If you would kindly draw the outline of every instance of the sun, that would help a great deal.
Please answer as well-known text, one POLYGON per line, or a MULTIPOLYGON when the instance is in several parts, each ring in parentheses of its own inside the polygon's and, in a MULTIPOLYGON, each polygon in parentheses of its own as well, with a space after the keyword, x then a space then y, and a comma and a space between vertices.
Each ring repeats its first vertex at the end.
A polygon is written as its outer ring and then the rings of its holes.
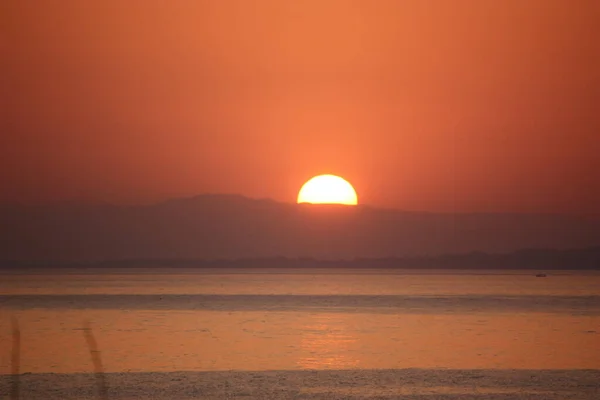
POLYGON ((300 203, 325 204, 357 205, 358 201, 356 192, 350 183, 341 177, 328 174, 313 177, 303 185, 299 192, 297 202, 300 203))

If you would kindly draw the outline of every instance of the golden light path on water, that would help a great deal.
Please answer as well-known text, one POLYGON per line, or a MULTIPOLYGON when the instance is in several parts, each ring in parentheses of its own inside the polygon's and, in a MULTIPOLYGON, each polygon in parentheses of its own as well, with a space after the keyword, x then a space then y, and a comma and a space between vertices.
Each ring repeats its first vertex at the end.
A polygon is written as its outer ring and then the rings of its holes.
MULTIPOLYGON (((19 313, 22 333, 21 372, 83 372, 92 370, 87 349, 81 330, 81 320, 91 318, 106 371, 245 370, 383 368, 450 368, 595 369, 600 368, 600 318, 583 316, 531 315, 386 315, 368 316, 357 314, 335 316, 333 321, 343 317, 354 324, 347 332, 327 330, 332 326, 316 320, 312 313, 218 312, 176 312, 96 310, 90 311, 50 311, 30 310, 19 313)), ((5 328, 0 334, 0 374, 9 373, 10 336, 5 328)), ((4 310, 0 315, 1 326, 7 327, 8 315, 4 310)))
POLYGON ((600 293, 600 275, 564 275, 539 279, 530 274, 486 275, 327 274, 321 273, 296 273, 153 275, 87 275, 64 277, 41 276, 34 278, 6 277, 0 284, 0 374, 10 373, 11 338, 10 321, 12 316, 18 317, 21 333, 20 372, 84 372, 93 370, 82 329, 84 320, 90 320, 106 372, 135 371, 190 371, 259 370, 439 368, 473 369, 600 369, 600 310, 596 299, 600 293), (207 293, 209 297, 180 297, 193 291, 207 293), (408 296, 396 306, 389 302, 397 295, 408 296), (471 293, 465 301, 457 293, 471 293), (66 300, 59 302, 61 291, 66 300))
POLYGON ((349 316, 344 314, 332 314, 327 313, 313 315, 309 318, 309 322, 304 328, 305 333, 302 337, 300 347, 305 355, 298 360, 297 365, 304 369, 343 369, 360 367, 360 356, 356 350, 357 338, 352 335, 352 331, 345 323, 349 316))

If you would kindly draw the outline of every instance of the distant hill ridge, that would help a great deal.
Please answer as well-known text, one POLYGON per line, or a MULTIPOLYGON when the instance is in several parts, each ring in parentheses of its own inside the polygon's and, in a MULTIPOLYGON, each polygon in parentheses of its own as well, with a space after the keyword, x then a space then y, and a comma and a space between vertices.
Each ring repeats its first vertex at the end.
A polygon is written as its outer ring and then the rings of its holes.
POLYGON ((433 256, 372 258, 363 258, 332 260, 325 260, 308 257, 291 258, 283 257, 228 259, 138 259, 108 260, 92 262, 84 262, 18 261, 0 261, 0 268, 8 269, 29 268, 98 268, 106 269, 133 268, 274 268, 278 269, 299 268, 349 268, 372 269, 459 269, 482 270, 486 269, 503 270, 600 270, 600 246, 581 249, 555 250, 549 249, 525 249, 510 253, 492 254, 479 252, 433 256))
POLYGON ((308 257, 320 260, 367 258, 404 258, 478 252, 491 253, 506 253, 525 248, 558 249, 600 247, 600 220, 593 218, 548 214, 462 213, 457 214, 401 211, 360 205, 356 207, 281 203, 268 199, 252 199, 238 195, 211 194, 165 201, 157 204, 131 206, 58 204, 38 206, 0 206, 0 259, 24 262, 44 261, 65 263, 110 260, 181 260, 250 259, 279 257, 292 258, 308 257))

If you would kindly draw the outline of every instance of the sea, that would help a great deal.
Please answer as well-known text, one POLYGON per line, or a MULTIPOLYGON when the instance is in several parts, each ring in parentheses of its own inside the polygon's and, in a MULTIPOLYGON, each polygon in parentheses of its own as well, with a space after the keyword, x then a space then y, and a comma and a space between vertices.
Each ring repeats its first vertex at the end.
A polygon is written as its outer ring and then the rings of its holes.
POLYGON ((90 373, 94 368, 86 332, 92 332, 104 372, 244 371, 364 370, 387 369, 454 369, 483 370, 600 369, 600 272, 456 270, 230 269, 74 269, 0 272, 0 375, 11 373, 15 328, 20 334, 19 373, 90 373))

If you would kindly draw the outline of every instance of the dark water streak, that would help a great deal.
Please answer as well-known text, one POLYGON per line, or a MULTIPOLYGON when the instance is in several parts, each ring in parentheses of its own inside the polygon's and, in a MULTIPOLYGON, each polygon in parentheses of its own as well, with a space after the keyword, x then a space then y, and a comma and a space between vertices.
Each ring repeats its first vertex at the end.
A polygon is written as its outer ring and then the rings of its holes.
MULTIPOLYGON (((553 400, 563 399, 597 400, 599 394, 600 370, 546 370, 450 369, 383 369, 375 370, 363 369, 359 370, 249 371, 170 372, 145 372, 109 373, 106 378, 113 383, 108 393, 111 399, 151 398, 156 399, 191 398, 213 399, 234 398, 259 399, 289 399, 306 398, 323 400, 344 399, 387 399, 498 400, 518 399, 553 400), (463 394, 454 392, 430 394, 427 389, 443 388, 464 390, 463 394), (404 389, 406 394, 384 394, 376 390, 393 390, 404 389), (305 389, 319 389, 316 393, 305 389)), ((89 373, 67 374, 40 373, 24 375, 29 399, 62 400, 95 398, 94 387, 94 375, 89 373)), ((6 386, 8 376, 0 374, 0 394, 6 386)))
POLYGON ((600 315, 600 296, 561 296, 539 295, 445 295, 441 296, 395 295, 291 295, 279 294, 269 295, 247 294, 232 295, 220 294, 80 294, 61 295, 45 294, 43 295, 0 295, 0 308, 21 310, 32 309, 121 309, 156 310, 204 310, 227 311, 317 311, 340 312, 399 313, 511 312, 528 312, 557 313, 575 315, 600 315))

